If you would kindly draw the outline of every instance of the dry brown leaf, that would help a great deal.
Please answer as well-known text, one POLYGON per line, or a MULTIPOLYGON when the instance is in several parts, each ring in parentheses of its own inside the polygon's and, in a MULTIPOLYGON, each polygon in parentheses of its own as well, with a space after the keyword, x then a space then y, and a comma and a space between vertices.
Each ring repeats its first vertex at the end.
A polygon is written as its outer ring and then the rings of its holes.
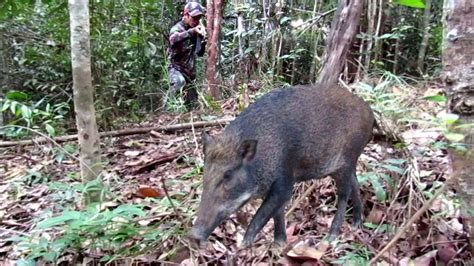
POLYGON ((385 215, 385 212, 379 209, 375 206, 371 211, 368 217, 367 218, 367 222, 369 222, 377 225, 381 223, 385 215))
POLYGON ((446 264, 448 264, 457 254, 457 252, 453 244, 449 244, 447 245, 443 245, 439 247, 438 256, 440 260, 446 264))
POLYGON ((325 244, 321 246, 320 244, 320 248, 316 249, 307 245, 306 243, 300 242, 291 249, 288 251, 286 255, 292 258, 294 258, 302 260, 308 260, 312 259, 317 260, 321 259, 327 249, 327 248, 326 244, 325 244))
POLYGON ((297 223, 291 223, 289 227, 286 229, 287 241, 287 242, 291 244, 292 243, 298 240, 298 236, 294 235, 295 230, 297 225, 297 223))
POLYGON ((404 258, 400 260, 399 265, 402 266, 427 266, 431 265, 431 262, 435 260, 438 252, 438 250, 433 250, 419 257, 412 259, 408 258, 404 258))
POLYGON ((162 190, 161 189, 159 190, 149 187, 142 187, 138 189, 137 194, 141 197, 145 198, 148 197, 157 198, 161 198, 165 196, 165 192, 162 190))
POLYGON ((183 260, 179 265, 187 266, 191 266, 195 265, 190 258, 183 260))

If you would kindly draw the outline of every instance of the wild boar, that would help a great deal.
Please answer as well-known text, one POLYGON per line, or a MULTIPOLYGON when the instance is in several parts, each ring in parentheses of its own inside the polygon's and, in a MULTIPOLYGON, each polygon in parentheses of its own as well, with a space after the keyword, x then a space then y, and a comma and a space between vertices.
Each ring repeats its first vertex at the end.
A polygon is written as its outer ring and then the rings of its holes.
POLYGON ((246 247, 253 242, 257 234, 272 217, 274 221, 274 241, 280 245, 286 243, 286 235, 284 215, 285 205, 291 199, 294 183, 329 176, 334 179, 337 187, 337 210, 327 237, 332 238, 338 235, 350 197, 353 203, 353 224, 358 227, 362 222, 363 208, 355 172, 357 161, 367 143, 371 140, 374 123, 373 112, 368 104, 347 90, 338 86, 324 88, 316 86, 296 86, 273 91, 265 95, 252 104, 227 126, 222 134, 214 136, 204 133, 202 137, 204 156, 203 190, 197 217, 191 231, 191 237, 199 241, 206 240, 215 228, 252 198, 263 198, 263 202, 252 219, 245 234, 243 243, 246 247))

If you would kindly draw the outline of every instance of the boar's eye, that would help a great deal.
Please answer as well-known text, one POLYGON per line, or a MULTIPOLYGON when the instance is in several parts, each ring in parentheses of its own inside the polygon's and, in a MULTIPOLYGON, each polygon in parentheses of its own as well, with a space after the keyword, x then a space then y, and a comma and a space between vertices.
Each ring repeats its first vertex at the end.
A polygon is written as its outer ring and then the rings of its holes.
POLYGON ((228 170, 224 173, 223 178, 224 179, 230 179, 232 176, 232 170, 228 170))

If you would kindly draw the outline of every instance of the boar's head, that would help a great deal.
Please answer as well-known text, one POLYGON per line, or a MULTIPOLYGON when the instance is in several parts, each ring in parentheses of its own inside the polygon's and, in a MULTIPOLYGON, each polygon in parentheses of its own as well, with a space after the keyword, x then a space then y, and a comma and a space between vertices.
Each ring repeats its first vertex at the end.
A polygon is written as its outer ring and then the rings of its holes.
POLYGON ((203 190, 196 220, 191 231, 191 237, 199 241, 205 241, 216 227, 253 197, 257 191, 257 183, 253 173, 251 164, 256 152, 257 140, 241 140, 232 134, 226 133, 216 136, 211 136, 204 132, 202 137, 204 150, 204 167, 203 190))

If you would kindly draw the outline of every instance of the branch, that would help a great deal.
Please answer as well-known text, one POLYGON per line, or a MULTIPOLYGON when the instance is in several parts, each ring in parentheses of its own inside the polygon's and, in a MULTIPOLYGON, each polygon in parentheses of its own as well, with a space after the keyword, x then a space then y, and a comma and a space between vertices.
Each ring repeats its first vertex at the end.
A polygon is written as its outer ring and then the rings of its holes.
MULTIPOLYGON (((170 125, 166 126, 152 127, 134 128, 118 130, 103 132, 99 133, 100 137, 111 137, 149 133, 151 131, 173 132, 179 130, 194 128, 198 128, 214 126, 222 125, 231 122, 235 118, 225 118, 212 121, 200 121, 192 123, 186 123, 170 125)), ((7 147, 21 145, 28 145, 39 144, 43 143, 48 142, 49 139, 44 137, 40 137, 28 140, 14 141, 0 141, 0 147, 7 147)), ((73 135, 69 135, 52 138, 55 142, 60 143, 70 141, 77 141, 77 135, 75 134, 73 135)))
POLYGON ((417 211, 405 224, 397 233, 387 245, 369 262, 369 265, 374 265, 377 260, 378 259, 393 246, 394 246, 407 229, 411 227, 414 222, 420 218, 423 213, 427 211, 430 206, 431 206, 435 199, 443 193, 448 186, 449 181, 447 181, 433 196, 430 200, 423 205, 422 208, 417 211))

